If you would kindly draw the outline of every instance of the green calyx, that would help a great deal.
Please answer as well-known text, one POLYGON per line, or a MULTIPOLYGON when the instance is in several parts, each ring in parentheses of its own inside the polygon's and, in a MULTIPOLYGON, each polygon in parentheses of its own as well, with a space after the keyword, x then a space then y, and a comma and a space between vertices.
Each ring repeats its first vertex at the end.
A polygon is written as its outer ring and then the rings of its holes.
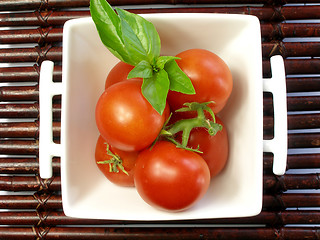
POLYGON ((99 161, 96 163, 101 164, 109 164, 109 172, 113 172, 118 173, 120 170, 127 175, 129 175, 127 171, 124 168, 122 164, 122 160, 121 159, 118 155, 113 153, 110 149, 110 148, 109 144, 105 143, 106 145, 106 151, 108 155, 112 157, 111 159, 103 161, 99 161))
POLYGON ((128 78, 138 77, 143 78, 142 93, 156 111, 162 114, 165 108, 167 95, 169 90, 176 91, 187 94, 196 94, 191 81, 187 75, 181 70, 176 62, 177 57, 169 56, 160 56, 161 42, 158 33, 153 24, 142 17, 119 8, 115 8, 116 13, 112 8, 108 2, 104 0, 90 0, 90 12, 102 42, 109 49, 111 53, 122 61, 136 67, 129 73, 128 78))
POLYGON ((222 130, 222 125, 217 123, 216 124, 215 115, 212 110, 208 105, 213 102, 209 102, 201 103, 193 102, 191 103, 185 103, 183 108, 177 110, 176 112, 197 112, 197 116, 193 118, 183 119, 178 121, 171 125, 165 127, 162 132, 163 136, 167 139, 175 143, 179 147, 184 148, 188 150, 193 150, 199 152, 199 149, 191 149, 187 147, 189 139, 190 133, 194 128, 198 128, 202 127, 207 129, 208 133, 213 137, 218 131, 222 130), (179 132, 182 132, 182 140, 181 144, 174 140, 174 135, 179 132), (209 113, 212 119, 206 118, 205 111, 209 113))

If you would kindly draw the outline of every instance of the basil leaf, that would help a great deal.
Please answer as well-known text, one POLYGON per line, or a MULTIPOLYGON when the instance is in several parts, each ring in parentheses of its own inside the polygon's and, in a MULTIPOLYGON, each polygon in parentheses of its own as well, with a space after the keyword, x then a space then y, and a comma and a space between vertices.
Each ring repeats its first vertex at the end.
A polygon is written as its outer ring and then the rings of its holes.
POLYGON ((188 76, 183 72, 176 62, 177 61, 171 61, 167 62, 164 68, 168 75, 168 77, 170 81, 170 90, 180 92, 186 94, 195 94, 195 91, 192 83, 188 76))
POLYGON ((132 59, 135 63, 134 65, 138 64, 141 60, 145 60, 152 64, 160 55, 160 49, 161 45, 160 38, 153 24, 142 17, 119 8, 115 8, 120 18, 121 25, 122 29, 122 37, 124 41, 125 45, 128 50, 132 55, 132 59))
POLYGON ((107 1, 103 0, 90 0, 90 12, 98 32, 101 40, 105 46, 109 49, 111 53, 121 60, 125 62, 130 63, 131 54, 129 54, 122 38, 121 23, 119 16, 117 15, 107 1))
POLYGON ((168 56, 160 56, 161 41, 158 33, 153 24, 142 17, 119 8, 116 8, 116 13, 106 0, 90 0, 90 13, 95 24, 101 40, 105 46, 109 49, 111 53, 122 61, 136 67, 128 74, 128 78, 138 77, 143 78, 142 92, 145 97, 158 112, 162 114, 166 104, 166 100, 169 89, 187 94, 194 94, 195 92, 190 79, 184 73, 175 62, 176 57, 168 56))
POLYGON ((154 73, 152 77, 150 78, 146 78, 143 80, 142 89, 142 93, 144 96, 158 113, 162 115, 166 105, 166 100, 169 88, 170 83, 169 82, 168 76, 165 70, 161 70, 155 73, 154 73))
POLYGON ((168 56, 161 56, 157 59, 156 63, 156 67, 159 69, 164 69, 165 64, 169 62, 170 61, 177 59, 179 59, 178 57, 168 56))
POLYGON ((130 78, 134 78, 138 77, 139 78, 151 78, 153 75, 153 70, 151 65, 147 61, 143 60, 141 62, 137 64, 135 68, 130 71, 127 78, 130 79, 130 78))

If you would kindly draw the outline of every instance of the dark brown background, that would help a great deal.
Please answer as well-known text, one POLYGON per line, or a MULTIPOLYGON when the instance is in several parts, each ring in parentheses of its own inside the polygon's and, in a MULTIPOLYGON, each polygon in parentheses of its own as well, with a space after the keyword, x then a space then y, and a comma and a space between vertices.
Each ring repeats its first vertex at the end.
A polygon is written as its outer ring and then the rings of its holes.
MULTIPOLYGON (((318 130, 320 125, 320 41, 320 6, 318 1, 280 0, 212 0, 110 0, 111 5, 121 5, 126 9, 136 13, 177 12, 201 12, 251 14, 260 18, 261 26, 264 77, 270 77, 269 57, 280 53, 284 57, 287 76, 287 96, 289 134, 288 138, 289 152, 286 175, 278 177, 272 174, 272 155, 264 153, 264 187, 263 210, 258 216, 248 218, 230 219, 215 219, 169 222, 139 222, 105 220, 101 221, 67 218, 62 211, 60 187, 60 158, 53 158, 54 176, 48 180, 41 179, 38 174, 39 96, 38 84, 39 76, 39 66, 43 60, 49 59, 55 62, 54 81, 61 82, 62 28, 66 20, 85 16, 89 16, 88 6, 90 0, 1 0, 0 5, 0 160, 0 189, 8 194, 0 195, 0 239, 176 239, 319 239, 320 209, 319 175, 320 159, 320 135, 318 130), (296 151, 302 147, 305 151, 296 151)), ((264 139, 270 139, 273 135, 273 114, 272 97, 268 94, 264 94, 264 139)), ((58 96, 53 99, 54 139, 59 142, 60 130, 60 108, 61 98, 58 96)))

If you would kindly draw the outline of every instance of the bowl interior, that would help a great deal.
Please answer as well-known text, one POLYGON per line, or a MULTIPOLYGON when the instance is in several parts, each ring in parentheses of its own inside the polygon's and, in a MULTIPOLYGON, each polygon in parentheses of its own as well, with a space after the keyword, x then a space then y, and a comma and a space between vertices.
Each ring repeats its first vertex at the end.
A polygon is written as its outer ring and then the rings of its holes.
POLYGON ((184 14, 147 14, 143 16, 154 24, 158 31, 161 39, 163 55, 173 55, 190 48, 202 48, 207 49, 219 55, 228 65, 232 73, 234 82, 234 89, 227 105, 219 115, 227 127, 229 136, 230 148, 228 164, 222 173, 213 179, 210 187, 205 197, 192 208, 186 211, 178 213, 172 213, 160 211, 149 206, 141 199, 134 188, 123 188, 114 185, 107 180, 95 165, 94 157, 95 145, 99 134, 95 122, 95 105, 104 88, 104 82, 109 71, 119 61, 106 48, 101 42, 93 22, 90 18, 71 20, 65 24, 63 36, 63 74, 64 94, 62 98, 62 111, 61 142, 64 152, 61 158, 62 196, 65 214, 72 217, 103 219, 148 220, 197 219, 206 218, 239 217, 255 215, 261 211, 262 201, 262 132, 263 128, 262 101, 262 64, 260 30, 259 21, 254 16, 222 14, 184 14))

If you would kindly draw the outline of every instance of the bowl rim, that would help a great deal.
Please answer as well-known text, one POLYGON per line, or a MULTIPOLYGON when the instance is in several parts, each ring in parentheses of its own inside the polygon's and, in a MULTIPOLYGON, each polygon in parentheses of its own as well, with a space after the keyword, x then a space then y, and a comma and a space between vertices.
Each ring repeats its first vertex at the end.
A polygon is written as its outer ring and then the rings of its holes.
MULTIPOLYGON (((196 18, 201 17, 208 17, 213 19, 217 18, 224 19, 232 19, 236 21, 240 19, 247 19, 251 21, 254 21, 259 24, 260 28, 260 22, 256 16, 239 14, 210 13, 148 13, 139 15, 146 16, 155 16, 155 15, 164 17, 169 16, 177 18, 192 17, 196 18)), ((69 186, 67 186, 66 166, 67 162, 66 162, 65 156, 61 158, 61 178, 62 196, 63 210, 67 216, 76 217, 82 217, 80 212, 74 211, 72 206, 70 206, 67 198, 66 197, 66 192, 69 186)), ((83 18, 73 19, 66 22, 63 29, 63 45, 66 46, 66 44, 69 40, 69 34, 71 34, 72 28, 81 26, 83 24, 93 23, 91 17, 85 17, 83 18)), ((258 193, 259 197, 259 203, 253 208, 245 214, 241 216, 235 216, 237 217, 241 217, 257 215, 261 211, 262 207, 262 166, 262 161, 258 165, 257 169, 259 172, 259 180, 261 183, 261 192, 258 193)), ((63 48, 63 60, 62 67, 63 83, 65 84, 66 79, 68 74, 68 64, 67 57, 69 57, 68 48, 63 48)), ((61 133, 64 133, 66 128, 66 102, 62 99, 61 127, 61 133)), ((64 137, 61 136, 61 143, 63 146, 65 153, 66 149, 66 143, 64 137)), ((65 86, 64 94, 67 94, 66 88, 65 86)), ((211 218, 215 218, 213 215, 211 218)))

